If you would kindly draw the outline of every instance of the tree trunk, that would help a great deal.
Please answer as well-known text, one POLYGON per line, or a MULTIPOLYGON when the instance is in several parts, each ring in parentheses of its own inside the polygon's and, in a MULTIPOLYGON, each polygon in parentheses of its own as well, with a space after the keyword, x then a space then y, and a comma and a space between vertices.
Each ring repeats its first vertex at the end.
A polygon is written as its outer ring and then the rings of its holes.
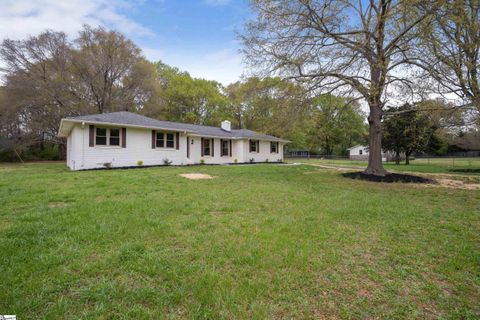
POLYGON ((395 164, 398 165, 400 164, 400 154, 399 150, 396 150, 395 153, 395 164))
POLYGON ((66 147, 66 143, 60 143, 58 146, 58 152, 59 160, 66 160, 66 151, 67 153, 66 147))
POLYGON ((405 154, 406 158, 405 160, 405 164, 408 165, 410 164, 409 158, 411 153, 410 152, 406 152, 405 154))
POLYGON ((381 143, 382 133, 381 118, 382 120, 382 111, 379 103, 370 103, 370 113, 368 118, 369 126, 369 152, 368 165, 364 173, 379 176, 384 176, 388 173, 384 168, 382 162, 382 147, 381 143))

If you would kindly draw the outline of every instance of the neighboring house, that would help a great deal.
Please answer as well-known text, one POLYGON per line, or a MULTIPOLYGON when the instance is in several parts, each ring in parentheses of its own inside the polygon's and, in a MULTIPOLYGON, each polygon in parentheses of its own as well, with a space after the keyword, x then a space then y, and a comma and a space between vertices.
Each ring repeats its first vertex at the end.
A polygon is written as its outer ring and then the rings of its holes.
POLYGON ((204 163, 209 164, 244 163, 255 162, 278 162, 283 161, 283 146, 290 141, 244 129, 231 129, 230 121, 223 121, 220 127, 204 126, 157 120, 129 112, 115 112, 109 113, 65 118, 61 120, 58 136, 67 138, 67 166, 73 170, 78 170, 108 167, 122 167, 162 165, 168 162, 174 165, 184 165, 204 163))
POLYGON ((369 149, 368 146, 358 145, 357 145, 346 150, 350 151, 349 152, 349 159, 352 160, 368 160, 369 149))
MULTIPOLYGON (((352 160, 363 160, 367 161, 369 156, 369 146, 357 145, 346 150, 350 151, 349 152, 349 159, 352 160)), ((393 161, 395 156, 393 152, 382 151, 382 161, 393 161)))

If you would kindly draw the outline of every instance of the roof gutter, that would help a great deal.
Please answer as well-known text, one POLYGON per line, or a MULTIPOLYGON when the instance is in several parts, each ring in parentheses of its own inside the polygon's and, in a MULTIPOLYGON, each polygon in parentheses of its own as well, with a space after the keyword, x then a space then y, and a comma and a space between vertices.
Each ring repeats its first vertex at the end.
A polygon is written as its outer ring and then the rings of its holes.
POLYGON ((266 138, 248 137, 227 137, 223 136, 207 135, 203 134, 193 133, 194 134, 189 134, 189 136, 200 137, 216 138, 223 139, 241 140, 246 139, 252 139, 266 141, 273 141, 285 143, 290 143, 291 141, 278 138, 274 137, 270 139, 266 138))
POLYGON ((64 118, 61 121, 57 135, 59 137, 65 137, 67 136, 60 135, 64 122, 77 123, 82 125, 89 124, 111 126, 122 126, 143 129, 161 130, 177 132, 182 132, 191 136, 200 137, 205 137, 223 139, 241 140, 244 139, 253 139, 267 141, 273 141, 285 143, 290 143, 291 141, 278 138, 274 137, 270 139, 263 138, 249 137, 229 137, 212 135, 208 135, 200 134, 195 131, 183 129, 175 129, 162 127, 146 126, 106 122, 81 120, 77 120, 64 118))
POLYGON ((97 121, 79 120, 68 119, 64 118, 65 119, 61 119, 61 121, 59 129, 57 136, 60 136, 60 133, 64 122, 77 123, 81 124, 85 124, 85 123, 97 125, 116 126, 121 126, 134 128, 147 129, 163 130, 168 131, 178 132, 191 133, 196 131, 192 131, 183 129, 176 129, 163 127, 145 126, 118 123, 104 122, 97 121))

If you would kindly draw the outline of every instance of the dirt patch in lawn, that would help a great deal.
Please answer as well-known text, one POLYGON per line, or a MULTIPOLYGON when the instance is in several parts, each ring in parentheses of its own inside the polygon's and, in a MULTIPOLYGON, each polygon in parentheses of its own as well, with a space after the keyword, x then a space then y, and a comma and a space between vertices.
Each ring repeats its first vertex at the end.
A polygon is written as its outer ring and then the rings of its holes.
MULTIPOLYGON (((415 183, 422 186, 433 187, 443 187, 455 189, 474 190, 480 190, 480 186, 477 176, 468 176, 449 174, 423 173, 405 172, 399 173, 393 172, 384 177, 379 177, 373 176, 369 177, 358 170, 363 168, 355 167, 328 165, 311 164, 309 165, 323 169, 328 169, 343 172, 342 175, 349 178, 380 182, 385 182, 390 183, 394 182, 415 183)), ((311 171, 309 172, 305 172, 305 174, 314 173, 317 171, 311 171)))
POLYGON ((58 201, 54 202, 49 202, 48 207, 51 208, 64 208, 69 206, 69 203, 65 202, 58 201))
POLYGON ((396 182, 407 183, 421 183, 436 184, 435 180, 429 178, 418 176, 405 174, 391 173, 387 174, 384 176, 379 176, 368 174, 361 172, 349 172, 347 173, 343 173, 343 176, 348 178, 355 179, 365 180, 375 182, 381 182, 392 183, 396 182))
POLYGON ((465 183, 465 182, 460 180, 446 179, 437 179, 438 185, 449 188, 457 189, 476 190, 480 190, 480 184, 469 183, 465 183))
POLYGON ((213 179, 214 177, 208 174, 198 173, 187 173, 178 175, 184 178, 192 180, 200 180, 209 179, 213 179))

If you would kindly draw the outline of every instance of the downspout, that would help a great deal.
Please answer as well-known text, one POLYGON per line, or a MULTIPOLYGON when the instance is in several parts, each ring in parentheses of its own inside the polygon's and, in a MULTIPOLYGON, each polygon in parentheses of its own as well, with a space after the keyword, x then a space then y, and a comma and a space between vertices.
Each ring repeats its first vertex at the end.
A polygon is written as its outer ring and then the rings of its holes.
POLYGON ((84 145, 85 136, 84 138, 85 134, 84 132, 85 126, 85 122, 82 122, 82 158, 81 167, 84 168, 84 156, 85 144, 84 145))

